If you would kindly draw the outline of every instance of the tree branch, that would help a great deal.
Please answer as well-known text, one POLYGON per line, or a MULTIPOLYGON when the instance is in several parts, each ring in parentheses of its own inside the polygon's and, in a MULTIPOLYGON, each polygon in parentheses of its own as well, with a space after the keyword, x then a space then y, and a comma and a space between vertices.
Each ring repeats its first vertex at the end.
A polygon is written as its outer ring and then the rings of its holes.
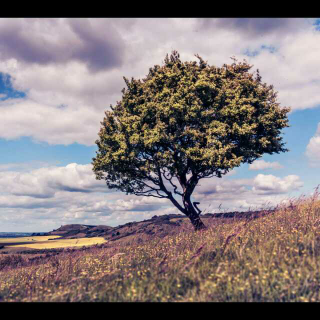
POLYGON ((158 165, 157 170, 159 178, 160 186, 160 188, 169 196, 167 197, 182 213, 186 214, 186 210, 176 201, 172 195, 172 193, 168 191, 164 185, 162 178, 161 171, 160 172, 160 168, 158 165))
POLYGON ((200 202, 193 202, 193 206, 197 209, 199 215, 200 215, 202 211, 197 207, 197 204, 200 204, 200 202))
POLYGON ((145 192, 134 192, 135 195, 138 196, 154 197, 159 198, 166 198, 167 200, 168 196, 165 196, 161 195, 157 196, 152 194, 145 194, 145 192))
POLYGON ((168 196, 168 198, 182 213, 186 214, 186 210, 182 207, 172 195, 171 191, 168 196))
MULTIPOLYGON (((184 195, 181 192, 177 191, 177 187, 178 188, 175 184, 173 184, 172 180, 173 176, 171 174, 171 178, 167 177, 166 178, 165 172, 165 168, 164 170, 163 175, 166 180, 170 182, 170 183, 174 189, 174 193, 179 195, 182 196, 184 195)), ((170 174, 169 171, 168 174, 170 174)))
POLYGON ((149 188, 150 188, 150 190, 142 191, 135 191, 136 193, 140 192, 138 193, 143 193, 155 191, 158 195, 163 197, 167 198, 167 197, 160 194, 159 191, 165 191, 160 188, 160 189, 153 188, 155 187, 150 186, 146 183, 143 181, 139 181, 139 183, 141 183, 145 186, 149 188))

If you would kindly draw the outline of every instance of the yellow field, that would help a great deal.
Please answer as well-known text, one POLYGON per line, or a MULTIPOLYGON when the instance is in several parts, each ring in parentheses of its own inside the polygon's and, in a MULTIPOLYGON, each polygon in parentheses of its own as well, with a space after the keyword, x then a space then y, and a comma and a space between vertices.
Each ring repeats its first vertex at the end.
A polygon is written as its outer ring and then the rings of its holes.
POLYGON ((23 247, 35 249, 50 249, 57 248, 72 247, 87 246, 104 243, 107 241, 102 237, 85 238, 71 239, 60 239, 59 240, 60 236, 36 236, 34 237, 7 238, 0 239, 0 244, 4 245, 9 244, 9 245, 5 247, 23 247), (50 239, 57 239, 55 240, 48 240, 50 239))
POLYGON ((29 242, 31 243, 36 242, 43 241, 47 241, 50 239, 57 239, 61 237, 61 236, 52 235, 50 236, 39 236, 27 237, 9 238, 0 238, 0 244, 12 243, 29 242))

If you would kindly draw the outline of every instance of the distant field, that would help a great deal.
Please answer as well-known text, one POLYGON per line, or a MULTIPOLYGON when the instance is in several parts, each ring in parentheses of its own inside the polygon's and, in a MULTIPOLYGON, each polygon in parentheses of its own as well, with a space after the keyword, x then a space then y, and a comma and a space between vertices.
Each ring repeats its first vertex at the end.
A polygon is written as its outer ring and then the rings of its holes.
POLYGON ((102 237, 85 238, 71 239, 60 239, 59 240, 60 236, 37 236, 31 237, 9 238, 4 238, 0 239, 0 245, 3 245, 8 248, 17 247, 22 247, 34 249, 48 249, 69 247, 90 246, 90 245, 99 244, 106 242, 106 240, 102 237), (55 240, 49 240, 51 239, 57 239, 55 240))
POLYGON ((7 238, 0 238, 0 244, 4 245, 8 243, 19 243, 24 242, 22 243, 28 242, 32 243, 42 241, 47 241, 50 239, 57 239, 61 237, 62 236, 53 235, 51 236, 31 236, 27 237, 7 238))

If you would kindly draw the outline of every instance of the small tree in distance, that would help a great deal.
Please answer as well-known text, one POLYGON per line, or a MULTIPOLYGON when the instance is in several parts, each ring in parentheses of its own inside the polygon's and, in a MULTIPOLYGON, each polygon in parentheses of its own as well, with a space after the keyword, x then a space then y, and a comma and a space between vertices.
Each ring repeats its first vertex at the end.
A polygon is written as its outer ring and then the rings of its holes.
POLYGON ((177 51, 173 51, 169 59, 167 54, 163 66, 157 65, 149 69, 149 74, 142 80, 129 79, 124 78, 127 88, 122 90, 122 100, 106 112, 96 143, 98 147, 97 155, 93 160, 93 170, 98 180, 105 179, 107 186, 131 194, 169 199, 180 211, 188 217, 196 230, 206 228, 200 218, 201 211, 196 206, 197 202, 192 203, 191 196, 201 178, 220 177, 242 163, 251 163, 265 153, 271 154, 288 151, 284 146, 280 133, 281 129, 288 126, 287 114, 291 108, 280 108, 273 86, 262 83, 258 69, 255 76, 248 71, 253 67, 245 61, 241 63, 234 58, 232 64, 219 67, 210 66, 198 55, 199 62, 182 62, 177 51))

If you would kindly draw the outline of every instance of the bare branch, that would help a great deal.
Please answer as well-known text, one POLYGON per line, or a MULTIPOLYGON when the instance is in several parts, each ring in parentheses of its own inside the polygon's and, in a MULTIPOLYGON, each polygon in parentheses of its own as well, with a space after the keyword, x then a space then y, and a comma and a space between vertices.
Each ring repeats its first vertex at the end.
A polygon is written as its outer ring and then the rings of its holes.
POLYGON ((158 166, 156 168, 159 179, 159 183, 160 189, 164 192, 169 196, 170 193, 166 188, 163 182, 162 175, 161 176, 160 166, 156 165, 158 166))
POLYGON ((171 202, 183 213, 186 214, 186 210, 182 207, 172 195, 171 191, 168 196, 168 199, 172 201, 171 202))
POLYGON ((159 178, 160 186, 161 190, 167 194, 169 196, 167 197, 182 213, 186 214, 186 210, 176 201, 172 195, 172 193, 168 191, 164 185, 162 178, 161 171, 160 172, 160 167, 157 167, 157 171, 159 178))
POLYGON ((151 194, 146 194, 143 192, 136 192, 135 190, 134 195, 139 196, 153 197, 160 198, 168 198, 168 196, 164 196, 162 195, 158 196, 151 194))
POLYGON ((193 206, 197 209, 199 215, 200 215, 202 211, 197 207, 197 204, 200 204, 200 202, 193 202, 193 206))
POLYGON ((164 196, 159 193, 159 191, 164 191, 164 190, 153 188, 155 187, 150 186, 146 183, 143 181, 139 181, 139 183, 141 183, 145 186, 151 189, 144 191, 135 191, 135 193, 139 193, 141 194, 149 192, 155 191, 159 196, 167 198, 167 196, 164 196))
MULTIPOLYGON (((172 180, 173 176, 171 174, 171 179, 170 177, 166 177, 165 172, 165 168, 163 174, 163 175, 166 180, 170 182, 170 183, 173 187, 174 189, 174 193, 179 195, 182 196, 184 195, 180 192, 178 191, 177 190, 178 187, 174 184, 173 184, 172 180)), ((169 172, 168 173, 169 175, 169 172)))

